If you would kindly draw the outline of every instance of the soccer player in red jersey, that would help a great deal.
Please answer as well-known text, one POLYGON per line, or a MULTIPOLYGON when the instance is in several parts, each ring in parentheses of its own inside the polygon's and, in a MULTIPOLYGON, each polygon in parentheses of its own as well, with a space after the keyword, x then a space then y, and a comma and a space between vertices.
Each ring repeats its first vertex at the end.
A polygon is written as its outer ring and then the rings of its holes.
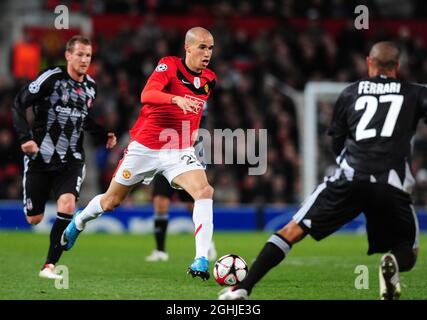
POLYGON ((209 278, 207 255, 213 232, 213 189, 208 182, 203 166, 196 157, 193 146, 197 135, 203 108, 215 85, 216 79, 215 73, 207 68, 211 58, 214 42, 212 34, 204 28, 196 27, 187 31, 185 38, 185 59, 169 56, 161 59, 146 84, 141 95, 142 110, 139 117, 130 132, 131 140, 126 150, 107 191, 94 197, 83 211, 76 213, 72 221, 63 234, 62 244, 67 251, 73 246, 80 232, 84 229, 87 222, 100 216, 103 212, 113 210, 123 201, 133 186, 141 182, 149 184, 156 174, 161 174, 167 178, 172 187, 185 189, 194 200, 193 220, 195 224, 195 235, 196 251, 195 258, 188 271, 193 277, 198 276, 205 280, 209 278))

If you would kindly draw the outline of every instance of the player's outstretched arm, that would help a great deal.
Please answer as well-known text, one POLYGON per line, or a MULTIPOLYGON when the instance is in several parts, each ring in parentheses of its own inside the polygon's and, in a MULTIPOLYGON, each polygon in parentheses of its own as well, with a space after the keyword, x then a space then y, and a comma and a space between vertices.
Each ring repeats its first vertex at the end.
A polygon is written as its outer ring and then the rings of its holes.
POLYGON ((93 114, 91 109, 86 117, 83 129, 87 131, 93 135, 101 137, 107 137, 106 146, 107 149, 111 149, 115 146, 117 142, 117 138, 113 132, 107 132, 104 127, 96 122, 93 114))
POLYGON ((190 100, 180 96, 176 96, 172 94, 166 93, 162 91, 164 88, 164 84, 158 81, 153 80, 149 80, 143 90, 141 94, 141 102, 144 106, 144 104, 156 105, 175 104, 184 111, 184 115, 188 112, 194 112, 198 109, 198 105, 194 102, 190 100))

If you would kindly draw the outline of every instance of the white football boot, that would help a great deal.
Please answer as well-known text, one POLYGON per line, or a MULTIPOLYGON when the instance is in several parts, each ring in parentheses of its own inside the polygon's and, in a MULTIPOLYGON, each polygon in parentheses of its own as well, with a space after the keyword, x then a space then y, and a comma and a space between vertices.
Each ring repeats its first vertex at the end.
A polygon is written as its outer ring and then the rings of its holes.
POLYGON ((384 255, 381 259, 379 270, 380 297, 381 300, 398 300, 400 296, 401 292, 399 272, 399 269, 397 261, 394 255, 390 253, 384 255))
POLYGON ((39 277, 43 278, 52 279, 63 279, 63 277, 61 275, 57 274, 55 270, 55 266, 52 264, 46 264, 43 269, 39 272, 39 277))
POLYGON ((218 300, 247 300, 248 298, 248 294, 247 290, 243 289, 239 289, 233 290, 233 288, 225 288, 219 292, 219 295, 218 300))
POLYGON ((155 262, 164 261, 168 261, 169 257, 167 253, 162 251, 154 250, 153 250, 151 254, 152 255, 147 256, 145 260, 149 262, 155 262))

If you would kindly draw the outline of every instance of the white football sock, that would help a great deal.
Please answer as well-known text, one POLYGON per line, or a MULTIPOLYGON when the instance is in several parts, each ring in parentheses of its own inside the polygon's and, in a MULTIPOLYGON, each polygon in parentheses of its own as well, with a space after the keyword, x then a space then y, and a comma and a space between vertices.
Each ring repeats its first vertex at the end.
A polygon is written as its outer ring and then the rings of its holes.
POLYGON ((82 212, 77 216, 76 215, 75 221, 77 229, 81 231, 84 229, 87 222, 95 219, 104 213, 103 209, 102 209, 100 201, 103 194, 102 194, 95 196, 88 204, 82 212))
POLYGON ((203 256, 207 258, 208 256, 208 251, 211 244, 213 232, 213 199, 201 199, 195 201, 194 205, 193 216, 193 221, 195 225, 195 234, 196 254, 195 258, 203 256))

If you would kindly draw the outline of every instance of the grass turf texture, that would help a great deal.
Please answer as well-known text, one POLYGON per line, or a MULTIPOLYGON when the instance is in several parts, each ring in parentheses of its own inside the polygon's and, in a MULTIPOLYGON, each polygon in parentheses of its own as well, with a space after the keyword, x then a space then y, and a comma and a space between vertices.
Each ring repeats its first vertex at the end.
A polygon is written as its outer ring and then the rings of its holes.
MULTIPOLYGON (((167 237, 167 247, 170 257, 169 262, 145 262, 145 258, 154 247, 153 235, 126 235, 82 234, 71 252, 65 252, 58 264, 67 266, 69 270, 69 289, 55 289, 54 280, 39 278, 37 274, 46 255, 48 243, 48 235, 42 234, 15 232, 0 232, 0 299, 144 299, 209 300, 216 299, 218 292, 221 288, 212 277, 213 262, 210 264, 211 279, 205 282, 186 274, 187 267, 192 262, 194 251, 194 239, 191 234, 171 235, 167 237)), ((292 249, 290 256, 263 278, 253 291, 251 299, 281 300, 286 299, 378 299, 378 266, 380 255, 366 256, 367 243, 365 235, 343 234, 336 234, 318 243, 308 237, 292 249), (357 265, 367 265, 369 272, 369 289, 357 290, 354 285, 357 275, 355 269, 357 265)), ((215 240, 219 256, 230 253, 241 255, 248 263, 249 267, 270 234, 264 233, 215 233, 215 240)), ((402 299, 427 299, 426 282, 427 255, 421 244, 427 243, 427 235, 422 235, 420 240, 421 248, 417 264, 412 272, 401 274, 402 290, 402 299)))

